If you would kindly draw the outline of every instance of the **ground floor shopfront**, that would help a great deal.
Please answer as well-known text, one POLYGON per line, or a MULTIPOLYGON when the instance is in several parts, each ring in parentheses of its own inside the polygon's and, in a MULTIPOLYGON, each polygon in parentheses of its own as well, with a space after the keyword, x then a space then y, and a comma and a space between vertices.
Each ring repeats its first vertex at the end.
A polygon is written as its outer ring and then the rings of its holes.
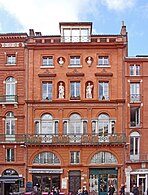
POLYGON ((128 166, 126 169, 126 187, 127 185, 126 191, 128 192, 132 192, 132 188, 134 184, 138 187, 139 191, 139 194, 142 195, 147 195, 148 183, 148 170, 147 168, 133 169, 132 170, 131 166, 128 166))
POLYGON ((121 169, 117 167, 96 167, 94 168, 88 167, 86 171, 86 168, 84 174, 84 170, 73 169, 69 170, 65 169, 46 169, 42 168, 38 169, 30 169, 29 171, 32 178, 32 186, 36 186, 43 192, 52 190, 52 188, 59 188, 62 193, 66 194, 71 193, 72 195, 76 195, 78 191, 78 189, 82 188, 84 186, 87 188, 90 193, 98 195, 108 195, 108 189, 110 184, 114 185, 115 189, 115 194, 119 193, 118 192, 118 184, 121 177, 121 169))

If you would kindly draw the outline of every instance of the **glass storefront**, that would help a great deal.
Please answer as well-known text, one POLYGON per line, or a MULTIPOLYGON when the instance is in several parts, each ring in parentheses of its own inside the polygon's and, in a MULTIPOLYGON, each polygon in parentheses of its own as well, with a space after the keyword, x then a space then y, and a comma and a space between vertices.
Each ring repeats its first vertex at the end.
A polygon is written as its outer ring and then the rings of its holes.
POLYGON ((89 188, 91 193, 94 194, 103 195, 107 195, 108 193, 108 189, 111 184, 113 185, 115 189, 115 193, 117 193, 118 183, 118 171, 114 169, 106 169, 102 168, 104 169, 90 169, 89 184, 89 188))
POLYGON ((51 189, 55 187, 60 189, 60 174, 43 174, 45 175, 41 174, 33 174, 33 179, 32 177, 33 185, 33 186, 37 186, 41 191, 43 191, 47 192, 53 190, 51 189))

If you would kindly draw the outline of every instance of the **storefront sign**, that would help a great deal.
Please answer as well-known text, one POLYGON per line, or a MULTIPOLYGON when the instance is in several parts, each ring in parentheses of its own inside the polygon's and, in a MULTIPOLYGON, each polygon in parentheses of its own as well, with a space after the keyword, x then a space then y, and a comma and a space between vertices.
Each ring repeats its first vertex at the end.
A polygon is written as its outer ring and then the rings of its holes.
POLYGON ((58 174, 63 173, 63 169, 29 169, 29 173, 54 173, 58 174))
POLYGON ((62 189, 67 189, 67 179, 66 178, 62 178, 62 189))

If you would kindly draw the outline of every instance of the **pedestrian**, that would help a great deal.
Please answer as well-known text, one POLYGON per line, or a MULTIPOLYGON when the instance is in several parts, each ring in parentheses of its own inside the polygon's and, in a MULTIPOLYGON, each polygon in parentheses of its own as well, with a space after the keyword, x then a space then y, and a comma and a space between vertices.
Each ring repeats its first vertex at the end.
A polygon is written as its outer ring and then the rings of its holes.
POLYGON ((133 191, 132 191, 134 195, 139 195, 139 191, 137 186, 134 184, 133 187, 133 191))
POLYGON ((82 189, 79 189, 77 195, 82 195, 83 193, 82 194, 82 189))
POLYGON ((108 193, 109 195, 113 195, 115 191, 115 189, 113 185, 111 184, 109 187, 108 193))
POLYGON ((87 191, 86 187, 83 187, 82 192, 83 195, 88 195, 88 191, 87 191))
POLYGON ((120 195, 125 195, 125 185, 123 184, 121 184, 120 195))

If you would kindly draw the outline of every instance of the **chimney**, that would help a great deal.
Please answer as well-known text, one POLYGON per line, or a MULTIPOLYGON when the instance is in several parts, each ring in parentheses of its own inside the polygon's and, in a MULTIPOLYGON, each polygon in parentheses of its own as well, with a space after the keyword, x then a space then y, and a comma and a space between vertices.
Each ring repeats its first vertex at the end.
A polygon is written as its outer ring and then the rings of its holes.
POLYGON ((29 29, 29 36, 34 36, 35 34, 34 33, 34 29, 29 29))
POLYGON ((120 34, 122 35, 126 35, 127 34, 126 30, 126 26, 124 25, 124 21, 122 21, 122 25, 120 34))
POLYGON ((41 32, 35 32, 36 37, 37 36, 41 36, 42 35, 41 32))

